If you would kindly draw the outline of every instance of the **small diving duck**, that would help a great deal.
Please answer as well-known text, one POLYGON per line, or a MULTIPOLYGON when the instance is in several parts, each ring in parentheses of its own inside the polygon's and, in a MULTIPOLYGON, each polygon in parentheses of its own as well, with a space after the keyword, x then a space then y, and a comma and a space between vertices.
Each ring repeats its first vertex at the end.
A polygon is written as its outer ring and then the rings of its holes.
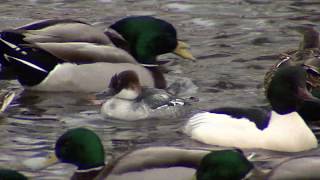
POLYGON ((316 97, 320 98, 320 92, 317 96, 315 92, 320 91, 320 49, 319 32, 311 25, 305 25, 301 26, 291 27, 298 32, 303 35, 303 39, 299 45, 299 49, 295 50, 290 50, 280 55, 280 60, 266 73, 264 81, 265 92, 267 92, 271 80, 275 72, 280 68, 288 66, 292 66, 299 65, 304 67, 307 71, 307 84, 309 89, 316 97))
POLYGON ((208 112, 201 112, 194 115, 189 119, 184 128, 184 132, 193 139, 208 144, 223 146, 242 148, 259 148, 277 151, 292 152, 306 151, 317 147, 318 145, 316 137, 305 122, 306 118, 299 115, 297 111, 306 104, 312 105, 309 112, 313 111, 313 116, 320 120, 320 100, 312 96, 308 91, 306 87, 306 71, 300 66, 289 66, 278 69, 275 73, 270 83, 267 94, 267 98, 271 105, 273 111, 266 111, 261 109, 229 108, 222 108, 214 109, 208 112))
POLYGON ((128 70, 115 75, 112 78, 109 85, 109 89, 116 95, 105 101, 101 108, 101 114, 104 116, 117 119, 126 120, 136 120, 149 118, 164 115, 170 113, 177 113, 184 104, 183 100, 174 98, 168 93, 165 90, 159 89, 142 87, 139 78, 137 74, 133 71, 128 70))
POLYGON ((99 179, 118 180, 126 178, 139 180, 143 179, 150 180, 167 179, 184 180, 187 176, 190 180, 194 175, 196 180, 205 180, 215 178, 240 179, 244 177, 250 172, 255 169, 253 164, 244 156, 242 152, 235 150, 229 150, 213 151, 197 149, 187 149, 172 147, 153 147, 137 150, 127 153, 105 165, 105 153, 99 137, 91 130, 84 128, 77 128, 69 130, 58 139, 55 146, 55 153, 51 154, 46 158, 34 158, 24 161, 25 166, 34 170, 39 170, 59 162, 72 164, 78 167, 71 179, 75 180, 86 179, 84 180, 99 179))
POLYGON ((58 21, 50 20, 32 24, 17 29, 2 31, 0 37, 0 45, 2 57, 2 63, 13 68, 20 83, 28 89, 43 91, 70 91, 99 92, 105 89, 104 84, 109 81, 114 74, 126 70, 132 70, 136 72, 141 80, 143 85, 158 88, 166 88, 166 82, 155 61, 157 55, 172 52, 191 59, 195 59, 187 50, 188 46, 183 43, 179 43, 177 39, 176 31, 172 25, 165 21, 160 20, 149 23, 148 19, 157 19, 152 17, 138 16, 122 20, 120 22, 132 22, 122 28, 123 34, 108 30, 106 33, 109 37, 119 48, 105 44, 107 36, 102 32, 96 30, 91 35, 90 29, 94 27, 84 23, 72 20, 58 21), (125 42, 133 47, 137 42, 136 54, 129 54, 134 50, 128 52, 124 50, 129 45, 119 45, 125 42), (70 32, 77 31, 73 34, 81 34, 86 30, 89 35, 77 38, 70 32), (140 26, 135 25, 136 20, 139 20, 140 25, 145 21, 145 26, 140 26), (146 68, 139 64, 147 62, 146 68), (67 33, 64 26, 70 27, 67 33), (151 36, 143 36, 144 32, 151 36), (153 30, 152 37, 149 29, 153 30), (100 42, 96 40, 102 38, 100 42))
POLYGON ((27 180, 27 177, 20 173, 14 170, 6 169, 0 169, 0 179, 3 180, 27 180))

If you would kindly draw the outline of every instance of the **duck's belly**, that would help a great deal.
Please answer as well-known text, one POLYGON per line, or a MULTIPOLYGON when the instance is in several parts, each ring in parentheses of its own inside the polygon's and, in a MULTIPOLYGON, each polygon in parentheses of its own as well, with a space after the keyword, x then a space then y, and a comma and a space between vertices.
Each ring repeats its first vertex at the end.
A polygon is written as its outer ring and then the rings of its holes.
POLYGON ((158 168, 140 171, 124 173, 120 175, 116 175, 112 174, 108 177, 107 176, 107 180, 129 180, 127 179, 134 180, 191 180, 193 176, 195 173, 195 169, 191 168, 181 167, 173 167, 171 168, 158 168))
POLYGON ((131 70, 135 71, 138 75, 141 83, 144 86, 154 87, 154 81, 150 71, 141 66, 137 64, 123 63, 107 63, 99 62, 101 63, 89 64, 84 64, 80 65, 68 63, 58 64, 43 81, 39 84, 35 86, 28 88, 32 90, 47 91, 63 91, 86 92, 99 92, 105 90, 108 86, 111 78, 116 74, 126 70, 131 70))

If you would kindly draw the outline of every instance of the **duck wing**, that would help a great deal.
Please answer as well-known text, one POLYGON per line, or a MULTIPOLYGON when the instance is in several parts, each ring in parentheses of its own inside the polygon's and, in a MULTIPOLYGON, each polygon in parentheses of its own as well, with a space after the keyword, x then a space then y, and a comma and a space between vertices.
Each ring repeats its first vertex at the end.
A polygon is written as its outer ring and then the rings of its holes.
POLYGON ((264 110, 265 109, 251 108, 241 108, 227 107, 223 107, 221 108, 213 109, 208 112, 212 113, 221 114, 226 114, 230 116, 238 119, 243 118, 245 118, 256 124, 257 128, 261 129, 262 130, 268 126, 270 119, 271 115, 270 111, 264 110))
POLYGON ((51 19, 47 20, 39 21, 19 27, 14 30, 24 35, 25 36, 24 40, 28 42, 84 42, 102 44, 109 44, 111 43, 108 37, 104 33, 103 31, 91 25, 81 21, 69 19, 51 19))
MULTIPOLYGON (((83 42, 68 42, 66 43, 35 43, 36 46, 67 62, 79 64, 83 64, 99 62, 118 63, 127 63, 138 64, 132 56, 122 49, 107 45, 102 45, 83 42)), ((33 45, 28 45, 31 46, 33 45)))

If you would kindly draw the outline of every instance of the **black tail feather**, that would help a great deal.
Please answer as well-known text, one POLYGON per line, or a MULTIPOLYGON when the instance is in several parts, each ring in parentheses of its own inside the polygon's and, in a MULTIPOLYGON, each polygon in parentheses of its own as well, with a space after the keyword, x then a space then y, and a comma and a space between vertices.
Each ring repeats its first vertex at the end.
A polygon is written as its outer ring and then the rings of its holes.
POLYGON ((27 43, 29 42, 24 41, 24 35, 18 32, 20 31, 5 31, 1 32, 0 38, 1 60, 4 66, 10 66, 14 69, 21 84, 31 86, 35 85, 41 82, 56 65, 63 61, 58 58, 47 52, 39 47, 35 44, 27 43))

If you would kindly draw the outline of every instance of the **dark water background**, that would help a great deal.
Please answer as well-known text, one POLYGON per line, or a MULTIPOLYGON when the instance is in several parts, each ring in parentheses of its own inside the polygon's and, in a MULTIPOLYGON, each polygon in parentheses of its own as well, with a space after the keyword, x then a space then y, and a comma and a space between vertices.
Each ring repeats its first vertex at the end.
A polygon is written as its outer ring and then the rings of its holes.
MULTIPOLYGON (((222 106, 263 106, 267 104, 263 92, 263 77, 268 68, 277 61, 277 55, 281 52, 298 47, 301 38, 299 34, 289 28, 289 26, 303 24, 314 24, 320 31, 320 2, 316 0, 221 0, 182 0, 178 1, 168 0, 78 0, 2 0, 0 6, 0 29, 15 27, 38 20, 52 18, 69 18, 82 20, 104 28, 122 17, 133 15, 152 15, 169 21, 177 28, 179 38, 190 44, 193 53, 198 59, 196 63, 181 60, 173 55, 164 55, 159 58, 175 60, 171 66, 173 70, 168 73, 169 81, 174 77, 184 77, 192 80, 195 85, 199 87, 196 92, 190 92, 184 96, 194 96, 200 100, 192 105, 196 108, 205 109, 222 106)), ((93 129, 102 138, 108 159, 134 148, 158 145, 199 146, 199 144, 190 140, 180 132, 186 117, 128 122, 102 119, 99 114, 99 106, 90 103, 93 94, 57 93, 45 93, 25 92, 16 81, 2 81, 0 87, 14 89, 19 93, 16 99, 7 112, 7 117, 0 119, 0 167, 15 167, 15 163, 44 152, 52 152, 55 139, 69 128, 83 126, 93 129)), ((47 169, 37 172, 22 171, 27 175, 36 179, 67 179, 75 169, 72 165, 58 164, 47 169)), ((256 151, 261 159, 268 159, 268 166, 271 166, 284 158, 298 154, 278 153, 260 150, 256 151)), ((320 154, 319 149, 307 153, 320 154)), ((246 150, 246 154, 252 151, 246 150)))

